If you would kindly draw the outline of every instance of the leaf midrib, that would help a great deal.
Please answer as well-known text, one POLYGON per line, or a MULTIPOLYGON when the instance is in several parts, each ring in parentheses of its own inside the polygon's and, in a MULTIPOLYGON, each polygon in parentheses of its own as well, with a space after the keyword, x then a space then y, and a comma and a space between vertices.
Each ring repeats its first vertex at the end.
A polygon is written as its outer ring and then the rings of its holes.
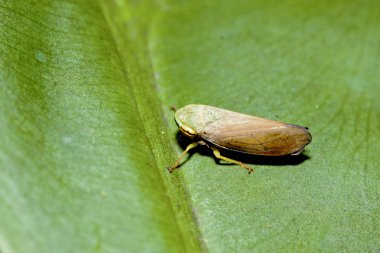
MULTIPOLYGON (((134 49, 139 48, 137 52, 133 50, 133 55, 144 55, 147 64, 143 70, 149 77, 149 82, 145 82, 140 78, 138 83, 132 81, 128 73, 136 66, 141 66, 138 64, 133 65, 128 63, 130 59, 126 53, 119 50, 124 47, 120 43, 119 32, 114 24, 118 22, 112 18, 116 17, 111 15, 100 2, 101 10, 112 35, 112 41, 114 44, 122 66, 124 76, 132 92, 133 102, 137 109, 139 116, 144 128, 146 137, 150 146, 151 154, 154 158, 158 172, 161 182, 164 188, 171 207, 171 212, 175 217, 176 223, 183 245, 187 252, 207 252, 206 246, 202 243, 201 236, 196 219, 192 211, 187 189, 181 173, 168 174, 165 167, 168 160, 174 161, 176 158, 174 154, 176 153, 169 137, 168 128, 168 121, 164 116, 162 104, 157 94, 158 81, 155 77, 154 73, 153 52, 148 42, 152 41, 151 34, 153 25, 153 21, 156 14, 158 6, 150 7, 157 9, 146 23, 140 24, 140 31, 138 39, 125 38, 134 49), (148 123, 149 114, 143 105, 154 104, 159 106, 148 107, 150 112, 154 111, 154 115, 159 115, 160 122, 156 127, 157 131, 153 132, 151 128, 152 125, 148 123), (162 154, 162 151, 170 149, 170 152, 162 154), (145 39, 142 34, 145 32, 148 34, 145 39), (148 92, 151 88, 156 92, 148 92), (141 43, 136 46, 136 41, 141 43)), ((127 43, 122 37, 122 43, 127 43)), ((121 12, 117 13, 122 16, 121 12)), ((129 23, 126 28, 130 27, 129 23)))

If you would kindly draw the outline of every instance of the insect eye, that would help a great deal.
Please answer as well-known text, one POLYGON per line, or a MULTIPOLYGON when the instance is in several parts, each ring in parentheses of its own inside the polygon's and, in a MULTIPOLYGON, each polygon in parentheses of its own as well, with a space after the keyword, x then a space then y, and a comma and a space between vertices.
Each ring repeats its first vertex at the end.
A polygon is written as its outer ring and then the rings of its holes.
POLYGON ((196 134, 196 132, 191 128, 185 125, 182 125, 180 128, 181 132, 185 134, 186 136, 190 137, 194 137, 196 134))

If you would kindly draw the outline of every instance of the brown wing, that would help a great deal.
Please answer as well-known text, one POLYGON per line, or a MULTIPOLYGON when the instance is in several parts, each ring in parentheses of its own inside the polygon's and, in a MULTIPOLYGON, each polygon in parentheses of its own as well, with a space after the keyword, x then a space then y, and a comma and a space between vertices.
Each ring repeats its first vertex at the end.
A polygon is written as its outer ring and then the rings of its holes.
POLYGON ((304 148, 307 144, 311 142, 311 136, 307 129, 303 127, 279 122, 242 114, 233 113, 205 127, 199 134, 202 139, 218 147, 226 149, 238 151, 250 154, 274 156, 278 156, 291 154, 295 154, 304 148))

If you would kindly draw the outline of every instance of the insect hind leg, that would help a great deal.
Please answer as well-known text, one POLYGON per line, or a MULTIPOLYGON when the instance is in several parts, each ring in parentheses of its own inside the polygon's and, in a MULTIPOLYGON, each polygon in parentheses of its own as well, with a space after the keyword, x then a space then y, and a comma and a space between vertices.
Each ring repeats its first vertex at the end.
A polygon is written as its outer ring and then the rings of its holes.
POLYGON ((228 158, 221 155, 219 150, 213 147, 212 146, 213 154, 214 154, 216 158, 232 163, 236 164, 242 167, 247 170, 249 174, 253 172, 253 169, 248 166, 245 164, 239 161, 228 158))

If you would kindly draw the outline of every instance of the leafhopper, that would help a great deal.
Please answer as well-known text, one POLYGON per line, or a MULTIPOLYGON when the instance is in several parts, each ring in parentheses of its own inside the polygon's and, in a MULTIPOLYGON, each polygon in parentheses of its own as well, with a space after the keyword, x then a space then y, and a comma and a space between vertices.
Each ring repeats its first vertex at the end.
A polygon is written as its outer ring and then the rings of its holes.
POLYGON ((187 136, 192 142, 187 147, 172 167, 167 169, 171 172, 177 168, 187 152, 199 145, 205 145, 211 149, 216 158, 239 165, 250 173, 254 170, 242 162, 221 155, 221 151, 228 150, 254 155, 273 156, 296 155, 301 154, 305 146, 311 142, 312 138, 307 127, 284 123, 231 111, 206 105, 199 105, 191 104, 179 109, 175 113, 175 120, 182 135, 187 136))

